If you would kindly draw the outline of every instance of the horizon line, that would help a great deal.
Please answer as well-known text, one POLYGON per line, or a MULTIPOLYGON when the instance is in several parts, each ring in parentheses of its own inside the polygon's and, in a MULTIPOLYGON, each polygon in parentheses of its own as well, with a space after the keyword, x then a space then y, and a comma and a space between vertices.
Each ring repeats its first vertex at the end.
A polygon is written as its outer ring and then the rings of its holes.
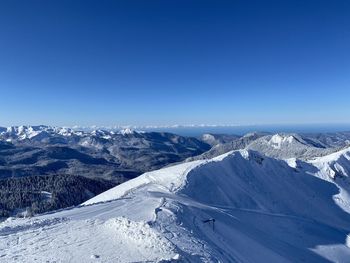
POLYGON ((31 125, 33 124, 13 125, 0 125, 0 127, 4 128, 11 127, 37 127, 41 126, 52 127, 68 128, 73 129, 99 129, 103 128, 108 129, 127 129, 125 128, 138 129, 142 128, 145 129, 167 129, 172 128, 170 129, 185 128, 205 128, 242 127, 267 126, 290 126, 294 125, 299 126, 307 126, 330 125, 350 125, 350 122, 314 122, 308 123, 300 122, 302 123, 294 122, 284 123, 264 123, 242 124, 180 124, 158 125, 133 125, 129 124, 125 125, 57 125, 39 124, 31 125))

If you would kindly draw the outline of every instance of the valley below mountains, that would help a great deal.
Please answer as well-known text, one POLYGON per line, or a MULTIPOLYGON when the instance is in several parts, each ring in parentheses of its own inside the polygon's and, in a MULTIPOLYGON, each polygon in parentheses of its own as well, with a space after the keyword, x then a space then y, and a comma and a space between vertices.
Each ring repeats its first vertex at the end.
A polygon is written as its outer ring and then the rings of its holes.
POLYGON ((200 154, 210 149, 209 145, 195 138, 190 138, 167 133, 152 133, 138 132, 128 129, 113 132, 101 130, 83 131, 77 131, 67 128, 40 126, 20 126, 16 127, 0 128, 0 216, 5 217, 16 214, 20 215, 29 211, 31 214, 76 205, 110 188, 135 177, 145 172, 160 168, 171 163, 182 161, 186 158, 200 154), (46 197, 48 191, 50 198, 46 197))

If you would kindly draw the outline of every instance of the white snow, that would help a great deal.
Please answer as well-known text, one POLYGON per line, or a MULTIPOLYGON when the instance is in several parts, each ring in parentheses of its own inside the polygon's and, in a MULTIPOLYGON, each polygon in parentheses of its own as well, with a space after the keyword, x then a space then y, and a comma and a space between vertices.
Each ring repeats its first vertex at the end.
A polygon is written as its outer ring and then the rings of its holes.
POLYGON ((203 134, 202 137, 203 140, 208 141, 214 141, 215 139, 215 137, 211 134, 203 134))
POLYGON ((345 173, 349 172, 350 163, 349 156, 350 148, 330 156, 321 157, 308 162, 297 160, 284 161, 267 157, 255 151, 247 150, 234 151, 210 160, 185 163, 147 173, 96 196, 79 207, 46 214, 27 219, 9 219, 0 224, 0 261, 11 262, 155 262, 163 261, 216 262, 347 262, 350 257, 349 241, 350 225, 348 186, 347 176, 333 180, 325 174, 325 166, 342 168, 345 173), (215 222, 205 223, 209 219, 215 219, 215 222), (292 165, 298 161, 298 165, 292 165))
POLYGON ((291 144, 293 142, 294 138, 294 137, 290 135, 291 136, 283 136, 279 134, 276 134, 272 136, 269 142, 271 146, 275 148, 276 149, 280 149, 283 143, 284 144, 286 143, 291 144))
POLYGON ((181 165, 173 166, 165 168, 151 172, 146 173, 132 180, 130 180, 95 197, 85 202, 83 205, 88 205, 96 203, 109 201, 124 197, 130 192, 145 186, 154 186, 159 187, 164 190, 171 192, 179 189, 184 186, 186 178, 187 173, 196 166, 200 165, 204 161, 194 161, 196 162, 185 163, 181 165))
POLYGON ((297 159, 295 158, 287 158, 289 159, 285 159, 286 163, 291 167, 293 168, 297 168, 297 159))
POLYGON ((203 134, 201 139, 203 139, 201 140, 211 145, 212 146, 216 145, 217 143, 217 139, 211 134, 203 134))
POLYGON ((135 132, 135 131, 129 128, 126 128, 119 131, 119 133, 123 135, 132 134, 135 132))
POLYGON ((74 132, 72 129, 64 127, 61 128, 57 128, 56 130, 58 130, 58 134, 62 135, 63 136, 70 136, 75 133, 74 132))

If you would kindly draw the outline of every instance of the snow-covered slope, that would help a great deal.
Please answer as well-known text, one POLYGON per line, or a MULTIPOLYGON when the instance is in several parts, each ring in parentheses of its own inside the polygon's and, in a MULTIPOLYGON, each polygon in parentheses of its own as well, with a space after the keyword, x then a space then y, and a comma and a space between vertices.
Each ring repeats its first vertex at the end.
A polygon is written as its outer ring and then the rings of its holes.
POLYGON ((268 157, 251 150, 241 150, 228 153, 212 159, 186 163, 143 174, 138 178, 131 180, 85 202, 83 206, 50 214, 43 215, 28 219, 8 220, 0 224, 0 257, 6 262, 102 262, 144 262, 149 261, 228 262, 347 262, 350 257, 350 222, 349 199, 347 195, 346 178, 350 171, 350 148, 341 152, 307 161, 296 160, 289 162, 268 157), (338 169, 343 174, 332 179, 328 169, 338 169))
POLYGON ((304 138, 306 138, 310 141, 314 142, 316 144, 321 145, 325 147, 340 147, 349 146, 350 144, 350 132, 348 131, 349 132, 344 132, 324 133, 310 133, 302 134, 304 138))
POLYGON ((218 134, 213 134, 205 133, 207 134, 203 134, 200 139, 204 142, 212 146, 218 145, 219 144, 223 144, 229 142, 231 142, 240 138, 241 136, 236 135, 218 134))
POLYGON ((246 148, 249 149, 261 152, 270 157, 287 159, 288 158, 298 158, 307 159, 311 157, 326 155, 331 153, 336 150, 333 148, 325 148, 315 144, 311 141, 307 141, 298 134, 285 134, 282 133, 278 134, 264 136, 250 143, 246 148))
POLYGON ((350 132, 324 133, 319 134, 315 133, 301 134, 289 133, 282 133, 272 134, 264 132, 256 132, 250 133, 238 138, 223 137, 223 135, 205 134, 202 136, 201 140, 213 146, 212 148, 200 155, 187 158, 186 160, 189 161, 205 159, 210 159, 233 150, 248 149, 258 151, 270 157, 286 159, 291 158, 298 158, 306 160, 313 157, 322 156, 338 151, 343 148, 349 147, 350 143, 350 132), (228 139, 220 141, 215 138, 223 138, 228 139))
POLYGON ((190 161, 206 159, 210 159, 228 152, 235 150, 243 149, 247 147, 248 145, 256 140, 261 137, 267 135, 267 133, 263 132, 252 132, 254 133, 249 133, 241 137, 232 140, 227 142, 220 143, 215 145, 208 151, 207 151, 200 155, 188 158, 187 161, 190 161))

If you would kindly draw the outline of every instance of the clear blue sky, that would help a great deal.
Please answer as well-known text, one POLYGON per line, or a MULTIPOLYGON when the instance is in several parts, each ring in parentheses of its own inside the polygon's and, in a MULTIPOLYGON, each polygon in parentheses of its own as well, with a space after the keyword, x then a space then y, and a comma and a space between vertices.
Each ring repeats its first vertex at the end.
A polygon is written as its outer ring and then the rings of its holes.
POLYGON ((332 0, 252 1, 158 0, 147 1, 119 0, 108 1, 100 0, 51 0, 33 1, 1 0, 0 8, 0 126, 26 124, 73 125, 101 125, 130 124, 134 125, 195 124, 203 123, 224 124, 338 122, 350 122, 350 1, 332 0))

